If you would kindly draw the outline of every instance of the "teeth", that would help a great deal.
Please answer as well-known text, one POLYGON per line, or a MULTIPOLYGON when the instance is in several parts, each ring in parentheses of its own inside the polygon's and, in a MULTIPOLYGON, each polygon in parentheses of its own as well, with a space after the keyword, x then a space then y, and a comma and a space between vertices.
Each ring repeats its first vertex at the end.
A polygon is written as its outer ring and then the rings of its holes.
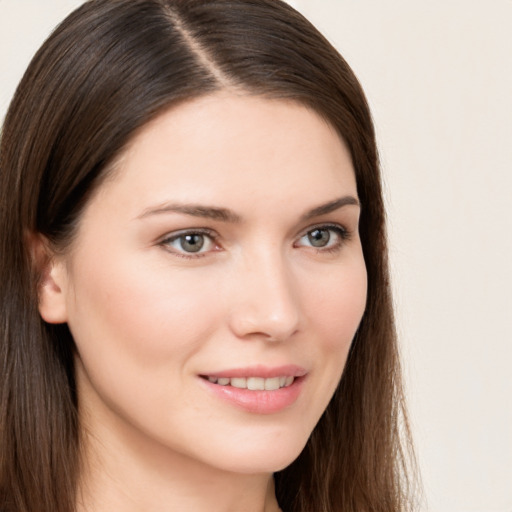
POLYGON ((252 390, 264 390, 265 388, 265 379, 256 377, 251 377, 247 379, 247 389, 252 390))
POLYGON ((280 378, 278 377, 274 377, 276 378, 272 378, 264 379, 264 386, 265 390, 275 390, 279 389, 280 385, 280 378))
POLYGON ((232 387, 241 388, 247 388, 247 379, 245 378, 231 378, 231 385, 232 387))
POLYGON ((254 390, 267 390, 271 391, 290 386, 294 381, 294 376, 280 376, 282 377, 264 378, 259 377, 237 378, 226 378, 208 377, 209 382, 224 386, 230 385, 235 388, 254 390))

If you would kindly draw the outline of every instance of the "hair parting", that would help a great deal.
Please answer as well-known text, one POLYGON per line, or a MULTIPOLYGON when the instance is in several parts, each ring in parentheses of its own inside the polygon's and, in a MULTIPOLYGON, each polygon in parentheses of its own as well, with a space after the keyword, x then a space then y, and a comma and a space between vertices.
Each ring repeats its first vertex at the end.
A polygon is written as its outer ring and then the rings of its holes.
POLYGON ((81 472, 79 407, 74 384, 74 342, 66 325, 47 325, 38 313, 38 285, 41 269, 34 266, 27 233, 43 237, 57 250, 65 251, 72 241, 85 205, 98 186, 116 169, 113 165, 139 130, 158 115, 180 103, 221 90, 300 103, 317 112, 335 128, 351 153, 361 205, 360 233, 368 277, 367 307, 351 348, 341 382, 301 455, 288 467, 275 475, 276 494, 283 512, 405 512, 413 509, 414 461, 404 401, 389 282, 384 208, 374 128, 365 96, 352 70, 330 43, 300 14, 281 0, 89 0, 66 18, 55 30, 34 57, 18 87, 6 117, 0 141, 0 383, 0 511, 5 512, 75 512, 81 472))

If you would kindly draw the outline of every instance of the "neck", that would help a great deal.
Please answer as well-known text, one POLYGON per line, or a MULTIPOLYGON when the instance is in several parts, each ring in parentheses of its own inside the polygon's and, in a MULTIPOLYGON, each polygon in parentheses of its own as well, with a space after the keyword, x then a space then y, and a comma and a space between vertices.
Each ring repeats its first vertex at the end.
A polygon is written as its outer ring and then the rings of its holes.
POLYGON ((77 512, 137 512, 141 510, 148 512, 165 512, 175 510, 193 510, 197 512, 279 512, 272 474, 241 474, 223 470, 197 461, 153 441, 142 440, 130 432, 113 431, 96 423, 92 429, 90 424, 83 434, 83 460, 77 507, 77 512))

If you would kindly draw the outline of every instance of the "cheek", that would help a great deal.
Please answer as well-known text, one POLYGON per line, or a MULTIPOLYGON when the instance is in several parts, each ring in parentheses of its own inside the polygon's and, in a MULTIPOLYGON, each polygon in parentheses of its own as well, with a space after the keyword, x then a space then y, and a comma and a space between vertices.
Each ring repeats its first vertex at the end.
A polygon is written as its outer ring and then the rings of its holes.
POLYGON ((175 273, 171 276, 168 268, 155 268, 150 266, 132 265, 129 260, 115 265, 105 261, 96 263, 91 259, 76 267, 74 289, 71 294, 69 324, 81 356, 114 364, 119 368, 152 365, 153 369, 169 364, 169 359, 179 363, 181 356, 186 357, 200 348, 201 340, 215 328, 218 315, 215 309, 216 286, 204 280, 190 280, 188 275, 175 273))
POLYGON ((172 272, 167 268, 138 265, 133 266, 128 259, 121 264, 113 265, 103 259, 101 266, 90 259, 76 267, 69 325, 78 351, 77 379, 84 408, 94 410, 97 418, 111 418, 111 411, 126 420, 127 424, 137 424, 141 430, 152 429, 169 424, 168 412, 183 400, 183 384, 190 373, 191 363, 215 330, 221 314, 215 310, 215 286, 193 280, 188 275, 172 272))
POLYGON ((363 258, 347 267, 340 268, 338 272, 332 272, 329 279, 323 279, 320 286, 314 286, 312 282, 307 288, 311 292, 307 294, 309 322, 315 325, 317 329, 323 332, 326 348, 336 350, 351 342, 360 322, 366 306, 367 288, 367 276, 363 258))
POLYGON ((318 403, 325 407, 337 386, 343 372, 350 347, 365 310, 367 294, 367 276, 365 264, 361 254, 360 259, 355 259, 350 265, 340 266, 339 271, 330 272, 330 278, 322 280, 322 286, 314 286, 310 282, 308 288, 310 292, 307 299, 308 322, 315 334, 315 343, 306 346, 310 360, 322 361, 321 367, 323 387, 323 394, 317 396, 318 403))

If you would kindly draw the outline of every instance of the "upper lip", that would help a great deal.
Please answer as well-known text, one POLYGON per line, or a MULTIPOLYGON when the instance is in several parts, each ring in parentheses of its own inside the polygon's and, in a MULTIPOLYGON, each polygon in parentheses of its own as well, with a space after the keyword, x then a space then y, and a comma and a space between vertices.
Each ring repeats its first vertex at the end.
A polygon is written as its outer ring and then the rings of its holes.
POLYGON ((300 377, 304 376, 307 372, 304 368, 297 365, 290 364, 288 365, 284 365, 271 367, 262 365, 257 365, 246 367, 235 368, 203 374, 203 376, 221 378, 233 378, 252 377, 269 378, 287 376, 300 377))

